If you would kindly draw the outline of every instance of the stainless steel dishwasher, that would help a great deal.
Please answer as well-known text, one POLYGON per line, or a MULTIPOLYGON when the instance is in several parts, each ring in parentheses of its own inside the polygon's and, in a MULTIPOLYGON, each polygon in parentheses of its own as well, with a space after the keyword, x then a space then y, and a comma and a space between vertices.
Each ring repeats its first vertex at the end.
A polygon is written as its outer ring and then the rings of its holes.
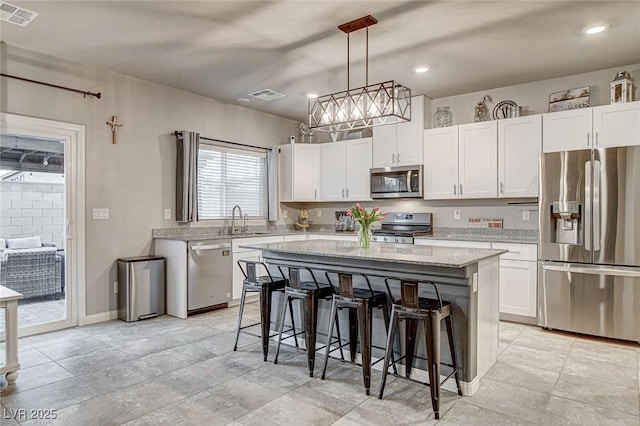
POLYGON ((231 252, 231 240, 205 240, 203 241, 192 241, 188 243, 188 263, 187 310, 189 315, 226 307, 231 296, 233 273, 233 264, 231 252))

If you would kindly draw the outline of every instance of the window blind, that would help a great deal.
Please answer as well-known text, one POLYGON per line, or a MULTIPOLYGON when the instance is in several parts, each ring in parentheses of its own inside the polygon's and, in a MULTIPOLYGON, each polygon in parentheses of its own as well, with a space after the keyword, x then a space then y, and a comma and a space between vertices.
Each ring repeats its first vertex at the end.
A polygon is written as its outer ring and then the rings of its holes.
POLYGON ((266 153, 202 143, 201 141, 198 157, 197 187, 198 191, 198 220, 230 218, 234 205, 239 205, 243 213, 252 218, 266 218, 268 209, 267 204, 267 168, 266 153))

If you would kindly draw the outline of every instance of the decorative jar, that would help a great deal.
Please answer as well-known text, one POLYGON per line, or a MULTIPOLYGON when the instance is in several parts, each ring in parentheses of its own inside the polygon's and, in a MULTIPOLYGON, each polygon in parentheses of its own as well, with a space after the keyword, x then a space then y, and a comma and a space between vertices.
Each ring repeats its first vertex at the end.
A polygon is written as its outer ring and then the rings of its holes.
POLYGON ((437 110, 434 116, 433 128, 447 127, 452 125, 452 113, 447 105, 443 107, 437 107, 437 110))

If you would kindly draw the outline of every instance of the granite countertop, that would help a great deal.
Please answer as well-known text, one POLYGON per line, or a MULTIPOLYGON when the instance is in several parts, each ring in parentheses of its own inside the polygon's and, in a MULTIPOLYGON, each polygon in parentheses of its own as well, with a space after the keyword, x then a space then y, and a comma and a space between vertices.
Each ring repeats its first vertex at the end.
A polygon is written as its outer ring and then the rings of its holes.
POLYGON ((154 235, 153 239, 160 239, 184 241, 220 240, 267 237, 275 236, 296 235, 302 235, 309 234, 320 235, 324 234, 329 235, 335 235, 356 236, 356 231, 342 231, 338 232, 333 230, 317 230, 309 231, 287 230, 276 230, 274 231, 265 231, 231 234, 210 233, 177 235, 154 235))
MULTIPOLYGON (((356 235, 356 231, 335 231, 332 226, 325 226, 304 231, 287 228, 273 229, 267 229, 259 228, 253 232, 233 234, 223 233, 223 227, 162 228, 154 229, 151 236, 156 239, 165 239, 183 241, 221 240, 291 235, 319 234, 334 235, 356 235)), ((538 230, 508 229, 451 228, 434 228, 433 235, 414 237, 418 239, 427 239, 461 241, 471 241, 505 243, 538 244, 538 230)))
POLYGON ((508 229, 492 229, 470 228, 434 228, 433 236, 423 236, 415 237, 415 239, 429 239, 440 240, 463 241, 493 242, 500 243, 529 244, 538 244, 538 230, 508 229))
POLYGON ((402 263, 426 266, 457 268, 463 268, 479 261, 503 254, 507 250, 462 248, 454 247, 435 247, 404 244, 374 243, 367 249, 362 249, 357 242, 326 240, 297 241, 278 243, 239 245, 244 248, 257 249, 280 253, 299 254, 307 256, 320 256, 334 258, 366 260, 373 260, 379 262, 402 263))

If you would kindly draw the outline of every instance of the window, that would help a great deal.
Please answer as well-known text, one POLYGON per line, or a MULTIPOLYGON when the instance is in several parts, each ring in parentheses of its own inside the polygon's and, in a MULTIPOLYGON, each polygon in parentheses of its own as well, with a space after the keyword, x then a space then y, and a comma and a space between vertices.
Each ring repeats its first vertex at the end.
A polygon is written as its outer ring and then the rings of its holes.
POLYGON ((243 213, 252 218, 267 218, 267 167, 266 152, 261 152, 201 143, 198 155, 197 186, 198 194, 198 220, 221 219, 230 217, 234 205, 239 205, 243 213))

